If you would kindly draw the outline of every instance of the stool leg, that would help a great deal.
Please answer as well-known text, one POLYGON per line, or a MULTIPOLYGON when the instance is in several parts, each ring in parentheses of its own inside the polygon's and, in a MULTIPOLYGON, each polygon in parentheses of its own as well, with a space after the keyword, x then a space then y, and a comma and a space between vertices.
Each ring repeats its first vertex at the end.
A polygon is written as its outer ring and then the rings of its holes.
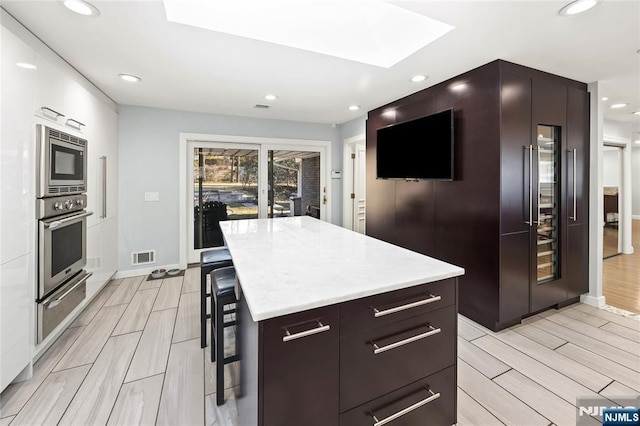
MULTIPOLYGON (((215 312, 216 318, 216 340, 215 350, 217 358, 216 367, 216 401, 217 405, 222 405, 224 402, 224 367, 225 363, 224 350, 224 304, 220 300, 215 312)), ((212 344, 212 354, 214 349, 213 342, 212 344)), ((212 318, 213 316, 213 310, 212 312, 212 318)))
POLYGON ((217 323, 216 309, 215 298, 212 293, 210 303, 210 312, 212 313, 211 318, 211 326, 210 330, 211 338, 211 362, 215 362, 216 358, 216 338, 215 334, 217 329, 216 325, 217 323))
POLYGON ((201 301, 200 306, 201 338, 201 348, 207 347, 206 336, 206 279, 207 275, 204 269, 201 266, 201 293, 200 297, 201 301))

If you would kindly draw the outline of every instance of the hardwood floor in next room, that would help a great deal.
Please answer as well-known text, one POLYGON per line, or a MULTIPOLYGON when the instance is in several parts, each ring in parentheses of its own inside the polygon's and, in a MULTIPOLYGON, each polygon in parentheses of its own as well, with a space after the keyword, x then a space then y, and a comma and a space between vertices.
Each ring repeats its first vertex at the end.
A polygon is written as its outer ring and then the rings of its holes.
POLYGON ((603 294, 608 305, 628 311, 636 314, 640 314, 640 220, 632 220, 632 245, 634 248, 634 254, 622 254, 604 259, 603 264, 603 294))
MULTIPOLYGON (((11 385, 0 395, 0 426, 59 424, 92 425, 200 425, 237 426, 233 386, 237 381, 235 364, 225 365, 226 404, 219 407, 215 404, 215 364, 210 362, 209 348, 201 349, 199 338, 199 268, 189 268, 184 276, 151 281, 138 277, 111 281, 34 366, 34 377, 28 381, 11 385)), ((613 404, 640 394, 640 321, 581 304, 537 315, 514 327, 494 333, 460 315, 458 323, 458 425, 576 425, 576 397, 604 397, 613 404)), ((226 341, 231 351, 233 332, 229 327, 226 341)), ((595 418, 586 418, 582 424, 601 424, 595 418)))

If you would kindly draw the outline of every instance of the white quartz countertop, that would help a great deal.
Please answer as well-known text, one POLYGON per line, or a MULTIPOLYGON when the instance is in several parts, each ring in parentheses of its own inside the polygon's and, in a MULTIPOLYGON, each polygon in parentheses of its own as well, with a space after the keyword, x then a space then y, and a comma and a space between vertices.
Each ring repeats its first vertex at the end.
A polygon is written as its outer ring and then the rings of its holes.
POLYGON ((308 216, 267 219, 253 219, 221 221, 220 225, 228 248, 232 256, 242 294, 246 301, 254 321, 259 321, 412 286, 463 275, 463 268, 390 244, 308 216))

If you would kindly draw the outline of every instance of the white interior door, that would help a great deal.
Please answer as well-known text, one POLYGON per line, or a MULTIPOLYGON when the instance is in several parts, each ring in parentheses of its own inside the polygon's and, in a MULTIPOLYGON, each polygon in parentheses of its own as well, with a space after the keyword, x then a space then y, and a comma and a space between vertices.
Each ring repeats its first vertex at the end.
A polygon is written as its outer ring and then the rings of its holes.
POLYGON ((354 225, 354 231, 365 234, 366 228, 365 211, 366 213, 366 181, 365 177, 366 165, 366 149, 364 144, 357 144, 355 148, 354 187, 354 217, 353 221, 354 225))

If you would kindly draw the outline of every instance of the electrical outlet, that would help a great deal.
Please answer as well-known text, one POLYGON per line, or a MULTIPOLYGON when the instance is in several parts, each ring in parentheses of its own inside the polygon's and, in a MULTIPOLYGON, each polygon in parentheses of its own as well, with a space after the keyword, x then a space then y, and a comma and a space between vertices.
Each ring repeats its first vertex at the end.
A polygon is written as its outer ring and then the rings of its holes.
POLYGON ((147 202, 155 202, 159 201, 159 192, 145 192, 144 201, 147 202))

